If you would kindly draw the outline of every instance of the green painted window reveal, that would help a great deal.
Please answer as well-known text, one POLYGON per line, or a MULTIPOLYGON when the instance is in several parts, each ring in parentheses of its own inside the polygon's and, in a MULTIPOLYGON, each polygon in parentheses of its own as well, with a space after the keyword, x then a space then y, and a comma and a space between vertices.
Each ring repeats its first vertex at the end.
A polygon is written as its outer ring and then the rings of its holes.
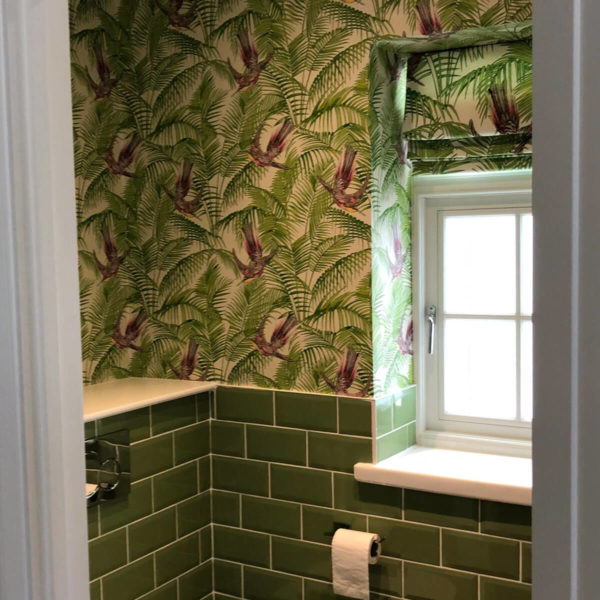
MULTIPOLYGON (((503 24, 531 18, 530 0, 474 0, 466 3, 441 0, 269 0, 184 0, 70 0, 77 209, 79 232, 84 382, 128 376, 199 378, 274 388, 359 396, 401 389, 412 381, 409 313, 400 310, 382 330, 380 314, 387 308, 386 291, 401 305, 410 305, 410 230, 407 222, 409 185, 400 176, 411 160, 416 170, 494 168, 521 149, 516 161, 527 160, 530 116, 530 48, 527 42, 491 49, 451 50, 455 46, 477 46, 485 34, 475 26, 497 33, 496 42, 505 41, 503 24), (392 36, 423 34, 431 52, 409 60, 399 80, 392 36), (378 229, 384 217, 395 223, 388 233, 398 253, 383 257, 380 233, 371 231, 371 219, 378 229), (380 259, 396 274, 385 291, 378 276, 370 284, 371 251, 376 269, 380 259), (380 118, 390 145, 369 129, 369 116, 380 118), (410 125, 406 132, 408 148, 396 138, 406 112, 410 125), (385 62, 368 77, 370 49, 385 62), (489 94, 485 86, 506 74, 506 87, 489 94), (393 92, 409 78, 406 96, 393 92), (395 203, 385 210, 388 191, 395 203), (501 136, 483 136, 499 128, 501 136), (449 159, 429 164, 430 157, 449 159)), ((514 35, 524 39, 526 26, 514 35)), ((408 39, 402 49, 412 52, 408 39)))
POLYGON ((88 435, 116 427, 133 428, 132 467, 134 481, 128 503, 105 503, 88 511, 92 600, 175 600, 179 599, 336 600, 332 593, 330 537, 334 522, 345 522, 355 529, 378 532, 385 537, 382 560, 370 570, 373 598, 392 600, 470 600, 531 599, 531 513, 530 508, 360 483, 351 474, 353 462, 370 459, 372 431, 364 426, 372 405, 370 400, 220 386, 210 403, 207 394, 166 403, 86 425, 88 435), (335 416, 335 425, 331 430, 326 409, 315 426, 300 422, 307 405, 317 406, 322 401, 335 416), (271 410, 249 414, 247 405, 264 402, 271 410), (198 417, 185 417, 191 404, 196 404, 198 417))

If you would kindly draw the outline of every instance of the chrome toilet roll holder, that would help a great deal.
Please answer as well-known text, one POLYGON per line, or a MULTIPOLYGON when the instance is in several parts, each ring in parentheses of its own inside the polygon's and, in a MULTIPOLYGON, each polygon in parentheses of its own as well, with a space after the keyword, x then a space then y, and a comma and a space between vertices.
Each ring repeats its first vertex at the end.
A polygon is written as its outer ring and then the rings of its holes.
MULTIPOLYGON (((333 527, 331 531, 325 533, 325 535, 329 537, 333 537, 338 529, 352 529, 350 524, 337 521, 333 523, 333 527)), ((387 538, 381 537, 379 542, 374 541, 370 549, 370 553, 371 557, 376 557, 379 553, 379 546, 387 538)))

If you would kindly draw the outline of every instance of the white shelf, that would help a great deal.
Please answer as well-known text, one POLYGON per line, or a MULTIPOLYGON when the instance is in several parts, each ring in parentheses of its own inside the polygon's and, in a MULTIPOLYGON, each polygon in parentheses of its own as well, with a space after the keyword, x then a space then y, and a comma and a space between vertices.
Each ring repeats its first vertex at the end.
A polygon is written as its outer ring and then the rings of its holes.
POLYGON ((213 382, 183 381, 177 380, 148 378, 126 378, 84 387, 84 421, 88 422, 186 396, 216 389, 217 384, 213 382))
POLYGON ((354 466, 354 475, 358 481, 383 485, 416 489, 431 492, 525 505, 532 505, 532 462, 530 458, 525 458, 414 446, 405 451, 376 464, 358 463, 354 466))

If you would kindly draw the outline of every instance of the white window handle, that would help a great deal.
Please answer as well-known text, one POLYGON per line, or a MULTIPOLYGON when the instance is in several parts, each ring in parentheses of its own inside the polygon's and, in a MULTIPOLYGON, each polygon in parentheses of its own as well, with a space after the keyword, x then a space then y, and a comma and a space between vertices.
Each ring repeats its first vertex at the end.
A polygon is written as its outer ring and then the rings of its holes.
POLYGON ((429 323, 429 335, 428 352, 431 356, 434 352, 435 330, 437 312, 437 308, 433 305, 429 305, 426 312, 426 316, 429 323))

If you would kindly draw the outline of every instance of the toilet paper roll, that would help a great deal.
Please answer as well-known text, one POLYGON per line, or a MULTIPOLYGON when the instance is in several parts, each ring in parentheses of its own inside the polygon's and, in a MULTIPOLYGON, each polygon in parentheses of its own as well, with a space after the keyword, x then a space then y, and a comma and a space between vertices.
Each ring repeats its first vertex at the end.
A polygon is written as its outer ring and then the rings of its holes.
POLYGON ((381 551, 380 537, 376 534, 369 533, 340 528, 335 532, 332 543, 332 569, 334 593, 345 597, 363 600, 369 600, 369 564, 376 564, 381 551))

